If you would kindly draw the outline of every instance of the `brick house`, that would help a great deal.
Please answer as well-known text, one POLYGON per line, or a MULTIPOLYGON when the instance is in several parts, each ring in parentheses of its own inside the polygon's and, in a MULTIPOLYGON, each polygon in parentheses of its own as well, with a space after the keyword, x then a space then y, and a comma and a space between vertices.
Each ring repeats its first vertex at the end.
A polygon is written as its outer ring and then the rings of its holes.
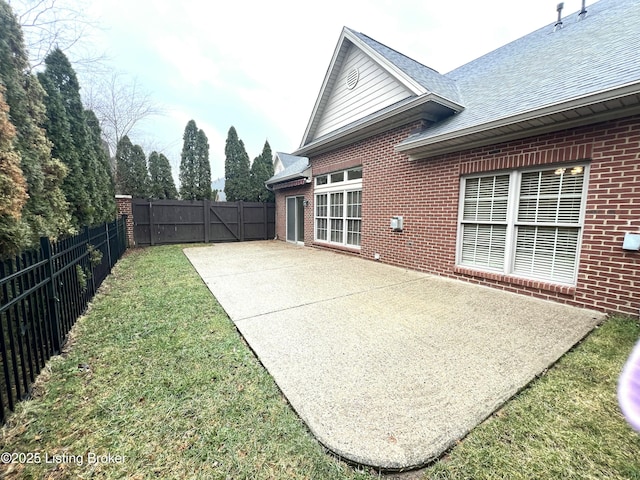
POLYGON ((638 274, 640 263, 636 234, 640 232, 640 12, 634 0, 602 0, 443 75, 358 32, 343 28, 299 149, 286 157, 290 164, 266 183, 276 194, 276 229, 278 238, 311 246, 345 251, 364 258, 570 304, 638 316, 640 306, 638 274))

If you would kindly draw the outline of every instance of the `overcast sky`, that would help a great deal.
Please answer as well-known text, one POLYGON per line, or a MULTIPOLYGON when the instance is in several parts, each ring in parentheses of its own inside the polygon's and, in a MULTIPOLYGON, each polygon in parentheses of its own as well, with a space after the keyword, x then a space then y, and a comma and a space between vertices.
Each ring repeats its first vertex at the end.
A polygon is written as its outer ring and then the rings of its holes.
MULTIPOLYGON (((149 119, 133 142, 142 144, 148 155, 151 148, 161 150, 169 157, 177 180, 184 127, 191 118, 205 131, 210 143, 210 157, 213 180, 224 175, 224 145, 228 129, 233 124, 244 142, 251 159, 259 155, 267 138, 274 151, 292 152, 298 147, 343 26, 348 26, 440 72, 445 73, 528 33, 555 22, 557 0, 442 0, 329 0, 311 3, 287 0, 235 0, 220 2, 197 0, 92 0, 87 13, 99 20, 103 30, 95 36, 96 48, 107 53, 114 68, 134 76, 165 110, 166 115, 149 119)), ((581 0, 565 0, 564 16, 580 9, 581 0)))

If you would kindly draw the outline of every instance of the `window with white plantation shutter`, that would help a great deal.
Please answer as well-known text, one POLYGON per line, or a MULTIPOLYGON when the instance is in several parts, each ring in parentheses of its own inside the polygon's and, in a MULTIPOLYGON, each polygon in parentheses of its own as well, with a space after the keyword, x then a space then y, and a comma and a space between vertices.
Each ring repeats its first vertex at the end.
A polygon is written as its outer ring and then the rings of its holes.
POLYGON ((548 168, 535 171, 528 170, 464 178, 462 182, 458 254, 458 264, 491 271, 498 271, 523 277, 570 284, 575 283, 586 193, 585 189, 586 165, 579 165, 565 168, 548 168))
POLYGON ((510 175, 501 175, 470 178, 465 180, 463 205, 461 263, 465 265, 498 269, 502 270, 504 266, 507 225, 507 213, 510 175))
POLYGON ((567 283, 572 283, 576 276, 578 244, 581 227, 581 217, 584 181, 584 168, 577 167, 569 169, 562 168, 522 173, 521 179, 517 218, 515 224, 515 250, 513 272, 517 274, 567 283))

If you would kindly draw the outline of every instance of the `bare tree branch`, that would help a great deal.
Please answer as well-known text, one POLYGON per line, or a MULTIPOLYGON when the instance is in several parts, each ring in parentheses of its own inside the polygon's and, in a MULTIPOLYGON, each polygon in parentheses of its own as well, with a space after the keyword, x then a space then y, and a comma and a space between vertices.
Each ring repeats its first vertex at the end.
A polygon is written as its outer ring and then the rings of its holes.
POLYGON ((95 78, 84 89, 84 101, 86 108, 92 109, 98 118, 105 139, 109 146, 111 154, 115 153, 119 140, 126 135, 130 136, 135 133, 136 126, 143 120, 149 117, 164 114, 163 108, 153 99, 151 94, 143 89, 136 78, 131 78, 122 73, 113 72, 110 76, 95 78))
MULTIPOLYGON (((29 55, 29 60, 32 68, 37 68, 43 64, 45 58, 53 49, 58 48, 68 54, 69 50, 79 45, 81 40, 86 40, 90 37, 92 32, 99 28, 98 22, 90 19, 86 14, 88 5, 86 0, 9 0, 9 3, 16 14, 23 31, 25 42, 25 46, 29 55)), ((83 65, 103 61, 105 56, 94 52, 87 48, 81 53, 76 47, 71 57, 75 65, 83 65)))

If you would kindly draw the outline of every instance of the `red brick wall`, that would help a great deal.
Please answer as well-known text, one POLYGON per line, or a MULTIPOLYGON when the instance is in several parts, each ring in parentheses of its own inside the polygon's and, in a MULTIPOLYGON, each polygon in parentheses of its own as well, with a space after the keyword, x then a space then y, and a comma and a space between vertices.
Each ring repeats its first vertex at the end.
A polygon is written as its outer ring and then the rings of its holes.
MULTIPOLYGON (((383 262, 574 305, 637 316, 640 309, 640 283, 635 280, 639 273, 640 253, 621 250, 625 231, 640 233, 640 115, 626 119, 567 130, 413 162, 394 151, 394 146, 409 135, 417 125, 408 125, 311 159, 313 174, 325 173, 358 165, 363 165, 363 230, 361 256, 371 260, 377 252, 383 262), (545 164, 558 164, 591 159, 585 222, 577 285, 573 287, 480 272, 455 266, 455 262, 460 176, 464 174, 545 164), (404 216, 404 231, 393 233, 389 227, 390 218, 396 215, 404 216)), ((277 196, 277 230, 280 238, 285 239, 285 196, 304 194, 310 205, 305 211, 305 244, 313 243, 313 201, 312 186, 281 191, 277 196)))
POLYGON ((134 226, 133 222, 132 205, 132 197, 127 195, 116 195, 117 212, 119 216, 123 215, 127 215, 126 228, 127 238, 129 247, 135 245, 133 228, 134 226))

